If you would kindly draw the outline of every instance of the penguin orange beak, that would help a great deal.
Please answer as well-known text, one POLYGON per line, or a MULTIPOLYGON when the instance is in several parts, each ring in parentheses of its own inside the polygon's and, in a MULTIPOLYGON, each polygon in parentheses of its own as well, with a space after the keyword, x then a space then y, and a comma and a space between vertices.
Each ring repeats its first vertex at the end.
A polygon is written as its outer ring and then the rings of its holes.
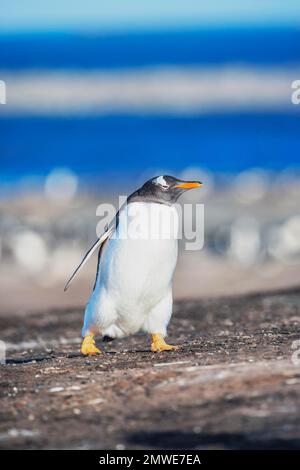
POLYGON ((179 184, 178 184, 174 187, 177 188, 188 189, 200 187, 202 186, 202 183, 200 182, 184 182, 179 184))

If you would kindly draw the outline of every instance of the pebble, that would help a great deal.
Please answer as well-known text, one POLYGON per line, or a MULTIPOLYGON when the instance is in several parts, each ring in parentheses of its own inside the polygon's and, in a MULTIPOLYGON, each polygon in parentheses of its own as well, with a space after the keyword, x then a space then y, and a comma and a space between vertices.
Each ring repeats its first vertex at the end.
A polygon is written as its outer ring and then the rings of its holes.
POLYGON ((105 400, 101 398, 99 398, 91 400, 87 403, 90 405, 95 405, 100 404, 104 402, 105 402, 105 400))
POLYGON ((64 387, 62 387, 56 386, 58 387, 53 387, 49 389, 49 392, 52 393, 60 392, 64 390, 64 387))
POLYGON ((120 450, 121 451, 126 449, 126 446, 124 444, 120 443, 119 442, 116 446, 116 450, 120 450))
POLYGON ((191 361, 187 360, 189 361, 177 361, 165 363, 160 363, 154 364, 154 367, 161 367, 173 365, 178 365, 187 364, 191 362, 191 361))
POLYGON ((298 383, 300 383, 300 379, 298 378, 292 378, 294 379, 289 379, 284 382, 288 385, 300 384, 298 383))

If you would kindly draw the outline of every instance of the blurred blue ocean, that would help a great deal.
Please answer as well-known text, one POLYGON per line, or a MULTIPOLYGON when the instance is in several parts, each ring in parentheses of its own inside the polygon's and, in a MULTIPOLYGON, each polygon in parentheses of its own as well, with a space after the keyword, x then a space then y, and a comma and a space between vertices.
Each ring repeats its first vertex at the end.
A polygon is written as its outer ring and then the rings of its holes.
MULTIPOLYGON (((0 150, 1 180, 7 182, 17 180, 27 175, 44 175, 56 167, 66 166, 80 175, 104 177, 109 174, 124 174, 128 177, 141 173, 146 169, 163 169, 176 173, 189 166, 197 166, 216 172, 239 172, 250 167, 262 167, 273 171, 299 166, 300 132, 300 109, 288 103, 282 110, 217 110, 207 113, 145 113, 139 112, 127 114, 116 111, 92 115, 40 114, 3 113, 0 107, 0 150)), ((250 65, 252 69, 296 67, 300 70, 300 29, 295 28, 241 29, 213 30, 119 35, 83 34, 13 34, 0 36, 0 78, 8 74, 17 76, 26 72, 35 73, 41 70, 49 72, 61 70, 66 71, 106 70, 114 71, 152 67, 179 66, 233 66, 250 65)), ((7 105, 9 109, 9 81, 7 87, 7 105)))
POLYGON ((197 30, 143 33, 117 34, 85 33, 26 33, 0 35, 0 66, 2 70, 8 69, 12 70, 49 68, 58 69, 95 69, 114 69, 159 65, 176 65, 238 63, 250 63, 255 65, 300 64, 300 28, 294 27, 281 28, 277 27, 244 28, 205 29, 197 30))
POLYGON ((261 167, 271 170, 278 170, 299 165, 300 131, 300 116, 283 114, 245 114, 229 115, 220 115, 181 117, 143 116, 117 116, 74 118, 15 118, 3 119, 1 123, 1 175, 9 179, 27 174, 46 174, 54 167, 63 165, 80 174, 90 175, 120 172, 128 176, 135 172, 139 173, 149 168, 179 172, 187 166, 197 166, 217 172, 237 172, 253 167, 261 167))

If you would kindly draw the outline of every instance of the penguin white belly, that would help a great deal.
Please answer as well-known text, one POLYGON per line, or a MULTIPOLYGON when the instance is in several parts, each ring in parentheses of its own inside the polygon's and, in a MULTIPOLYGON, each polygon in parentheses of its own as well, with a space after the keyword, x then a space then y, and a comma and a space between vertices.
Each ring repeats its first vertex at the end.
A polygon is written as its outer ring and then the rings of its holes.
POLYGON ((116 236, 108 241, 103 249, 95 288, 86 309, 83 336, 88 332, 95 332, 112 337, 121 337, 142 330, 154 333, 159 332, 166 335, 166 328, 172 314, 172 279, 177 260, 177 250, 178 246, 177 235, 178 217, 176 209, 166 205, 153 203, 133 202, 120 212, 118 228, 116 232, 116 236), (138 223, 143 227, 136 230, 138 223), (148 232, 151 227, 151 236, 148 232))

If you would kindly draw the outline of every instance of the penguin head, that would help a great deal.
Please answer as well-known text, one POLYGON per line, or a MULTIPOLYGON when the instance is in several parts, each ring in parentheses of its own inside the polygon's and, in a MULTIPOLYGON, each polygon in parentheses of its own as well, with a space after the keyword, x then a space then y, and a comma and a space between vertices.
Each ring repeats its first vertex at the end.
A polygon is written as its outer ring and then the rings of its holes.
POLYGON ((134 193, 128 198, 128 202, 134 201, 155 202, 170 205, 175 203, 181 194, 188 190, 202 186, 202 183, 197 181, 188 181, 180 180, 172 176, 165 175, 163 176, 157 176, 145 182, 143 186, 134 193))

